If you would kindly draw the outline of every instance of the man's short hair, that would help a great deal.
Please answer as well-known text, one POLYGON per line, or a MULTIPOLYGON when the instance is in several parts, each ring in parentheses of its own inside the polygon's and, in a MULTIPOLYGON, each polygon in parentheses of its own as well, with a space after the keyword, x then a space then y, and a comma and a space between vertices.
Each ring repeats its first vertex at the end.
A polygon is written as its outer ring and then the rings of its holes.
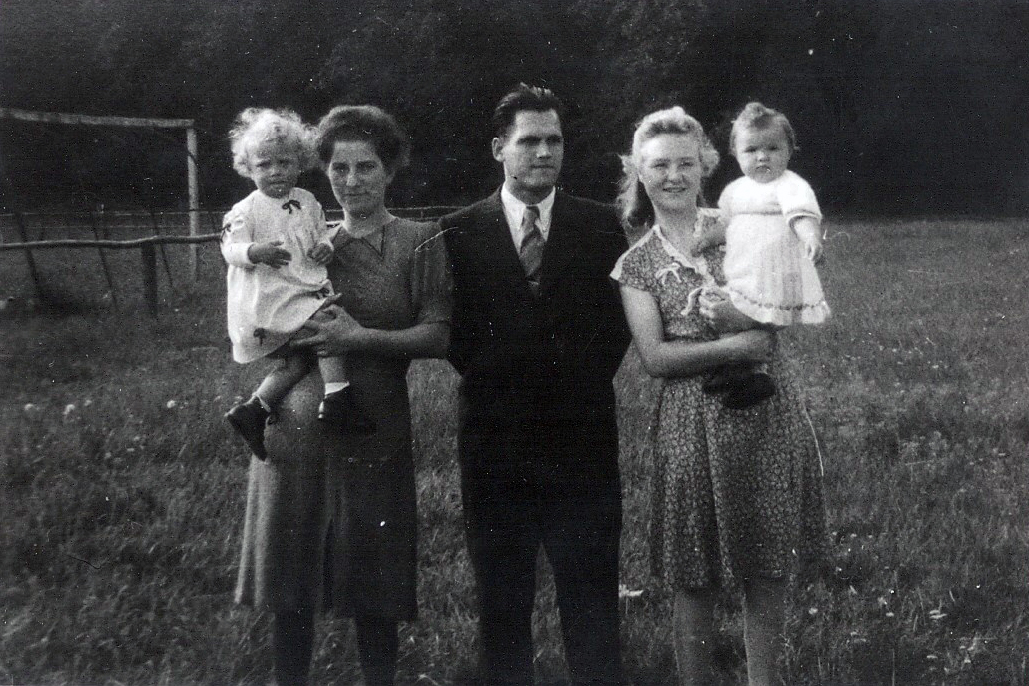
POLYGON ((504 137, 509 131, 519 111, 530 111, 543 112, 554 110, 561 120, 564 115, 564 107, 560 99, 549 89, 520 83, 517 87, 504 96, 499 102, 494 111, 492 119, 493 130, 497 137, 504 137))

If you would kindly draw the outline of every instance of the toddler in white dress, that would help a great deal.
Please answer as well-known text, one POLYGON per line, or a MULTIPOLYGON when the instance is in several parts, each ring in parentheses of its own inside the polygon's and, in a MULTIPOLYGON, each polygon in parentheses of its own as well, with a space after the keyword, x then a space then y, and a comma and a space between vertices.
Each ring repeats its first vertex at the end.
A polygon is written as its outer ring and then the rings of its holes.
MULTIPOLYGON (((730 148, 744 175, 727 185, 717 203, 725 225, 726 252, 723 267, 726 284, 724 292, 738 310, 761 325, 774 327, 823 323, 830 314, 815 265, 822 258, 821 212, 814 192, 806 181, 786 167, 797 145, 794 131, 784 114, 752 101, 735 117, 730 136, 730 148)), ((746 407, 775 394, 774 381, 760 368, 727 368, 708 380, 704 388, 711 392, 727 392, 726 405, 746 407)))
MULTIPOLYGON (((309 373, 315 361, 310 352, 289 350, 288 344, 309 319, 326 315, 321 311, 334 293, 325 266, 332 259, 334 230, 328 227, 320 204, 311 193, 295 186, 300 173, 316 164, 312 130, 292 111, 249 108, 240 113, 231 135, 234 168, 255 183, 257 189, 237 204, 224 216, 221 248, 227 266, 227 317, 234 361, 244 363, 267 357, 280 360, 280 364, 264 379, 250 399, 230 409, 226 417, 258 458, 265 459, 264 430, 275 409, 296 383, 309 373)), ((354 434, 374 431, 374 423, 353 403, 343 357, 322 357, 317 362, 326 392, 317 417, 354 434)))

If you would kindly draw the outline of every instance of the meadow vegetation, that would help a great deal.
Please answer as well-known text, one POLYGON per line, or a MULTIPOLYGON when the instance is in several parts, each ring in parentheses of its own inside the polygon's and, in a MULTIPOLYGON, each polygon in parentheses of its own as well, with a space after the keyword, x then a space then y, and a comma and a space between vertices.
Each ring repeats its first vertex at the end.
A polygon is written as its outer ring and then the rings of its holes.
MULTIPOLYGON (((796 590, 783 669, 789 684, 1029 684, 1029 398, 1028 224, 1020 220, 831 223, 823 276, 836 315, 830 324, 782 337, 807 387, 809 412, 821 439, 833 550, 826 580, 796 590)), ((108 255, 119 286, 118 308, 113 307, 94 253, 68 250, 36 254, 47 296, 41 308, 0 314, 0 684, 250 684, 270 681, 266 616, 231 603, 244 507, 247 459, 220 415, 253 386, 263 370, 232 364, 224 328, 222 267, 215 247, 206 246, 197 286, 161 274, 164 299, 159 318, 150 319, 138 294, 138 255, 133 251, 108 255)), ((455 375, 445 362, 427 361, 411 368, 420 513, 420 621, 402 628, 400 683, 449 684, 472 672, 476 647, 474 590, 463 540, 455 450, 455 375)), ((657 389, 630 353, 618 376, 625 511, 622 562, 624 659, 637 685, 674 684, 667 592, 649 579, 646 534, 651 399, 657 389)), ((318 621, 314 682, 348 684, 358 679, 350 624, 327 616, 318 621)), ((538 676, 543 683, 560 683, 565 676, 550 582, 541 589, 536 616, 538 676)), ((742 627, 734 598, 720 603, 719 663, 727 683, 739 683, 743 673, 742 627)), ((0 293, 31 297, 22 254, 0 252, 0 293)), ((169 249, 171 274, 184 274, 182 255, 169 249)))

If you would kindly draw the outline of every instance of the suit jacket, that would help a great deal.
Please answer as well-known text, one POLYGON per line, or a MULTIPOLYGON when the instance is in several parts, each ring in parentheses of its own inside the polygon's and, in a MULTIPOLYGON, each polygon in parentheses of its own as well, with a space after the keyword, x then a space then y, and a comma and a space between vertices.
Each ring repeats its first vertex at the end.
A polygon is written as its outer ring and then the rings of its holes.
POLYGON ((449 360, 462 376, 461 394, 465 405, 465 420, 500 426, 504 417, 546 426, 594 420, 614 430, 614 399, 612 381, 630 338, 616 288, 608 275, 627 244, 615 211, 609 206, 557 192, 553 208, 551 227, 543 256, 539 297, 532 295, 506 222, 498 191, 487 198, 440 220, 453 269, 454 305, 449 360))

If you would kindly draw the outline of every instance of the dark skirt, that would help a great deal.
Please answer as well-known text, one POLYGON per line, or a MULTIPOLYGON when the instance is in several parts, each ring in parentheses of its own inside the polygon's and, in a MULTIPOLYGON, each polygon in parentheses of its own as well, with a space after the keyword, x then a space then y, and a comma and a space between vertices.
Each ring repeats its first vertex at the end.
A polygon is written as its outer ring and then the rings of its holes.
POLYGON ((275 612, 323 606, 347 616, 368 615, 397 620, 413 620, 416 616, 417 515, 405 363, 363 358, 351 360, 351 384, 356 399, 378 425, 372 436, 350 436, 326 428, 315 418, 322 393, 318 374, 312 374, 294 388, 279 410, 279 420, 266 431, 267 461, 251 459, 246 514, 236 595, 238 603, 260 606, 275 612))

